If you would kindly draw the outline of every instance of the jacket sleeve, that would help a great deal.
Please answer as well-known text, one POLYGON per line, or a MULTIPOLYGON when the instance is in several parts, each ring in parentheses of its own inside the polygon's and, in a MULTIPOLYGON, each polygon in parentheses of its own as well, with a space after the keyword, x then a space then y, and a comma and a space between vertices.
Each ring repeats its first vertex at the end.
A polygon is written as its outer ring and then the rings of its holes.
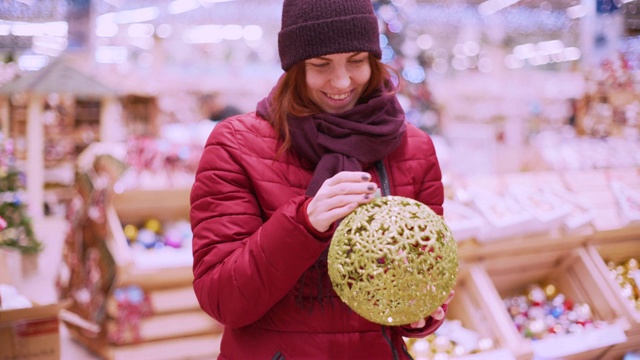
POLYGON ((424 158, 425 163, 423 175, 418 183, 417 196, 415 199, 427 205, 439 215, 444 216, 443 204, 444 200, 444 187, 442 181, 442 175, 439 162, 437 156, 435 147, 431 138, 428 134, 421 132, 420 136, 424 138, 419 140, 418 150, 424 158))
POLYGON ((193 235, 193 255, 194 291, 203 310, 226 326, 233 327, 245 326, 259 319, 293 287, 301 275, 317 258, 328 245, 327 241, 321 241, 301 224, 298 215, 306 200, 304 196, 295 197, 283 205, 266 221, 252 188, 250 179, 243 165, 247 159, 258 154, 245 154, 239 145, 232 121, 226 120, 216 126, 207 140, 196 174, 190 197, 191 207, 190 212, 193 235))

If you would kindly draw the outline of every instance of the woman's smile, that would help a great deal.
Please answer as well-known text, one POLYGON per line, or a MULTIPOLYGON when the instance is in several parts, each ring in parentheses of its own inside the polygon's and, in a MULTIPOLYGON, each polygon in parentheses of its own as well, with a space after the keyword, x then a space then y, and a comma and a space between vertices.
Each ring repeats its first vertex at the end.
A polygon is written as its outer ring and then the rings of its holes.
POLYGON ((353 108, 362 94, 371 76, 371 67, 369 62, 368 53, 357 52, 359 53, 348 53, 332 54, 310 59, 305 62, 306 78, 306 83, 309 96, 324 112, 336 114, 344 112, 353 108))

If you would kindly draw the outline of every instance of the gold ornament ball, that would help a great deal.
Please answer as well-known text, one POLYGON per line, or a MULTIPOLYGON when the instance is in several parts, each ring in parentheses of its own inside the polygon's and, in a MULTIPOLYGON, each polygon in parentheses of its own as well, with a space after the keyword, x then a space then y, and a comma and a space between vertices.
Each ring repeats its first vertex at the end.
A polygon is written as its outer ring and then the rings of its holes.
POLYGON ((161 222, 157 219, 153 218, 146 220, 143 227, 150 230, 156 234, 159 234, 162 230, 162 226, 161 222))
POLYGON ((457 244, 444 220, 426 205, 409 198, 397 196, 375 198, 372 202, 360 206, 343 220, 336 230, 330 245, 328 255, 328 271, 334 289, 339 296, 352 310, 372 322, 387 325, 406 325, 426 318, 446 300, 456 283, 458 268, 457 244))

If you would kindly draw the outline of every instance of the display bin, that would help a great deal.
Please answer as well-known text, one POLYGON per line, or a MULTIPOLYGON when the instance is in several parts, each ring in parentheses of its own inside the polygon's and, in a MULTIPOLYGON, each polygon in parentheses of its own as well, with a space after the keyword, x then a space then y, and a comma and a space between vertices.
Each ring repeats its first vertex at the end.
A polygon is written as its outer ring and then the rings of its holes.
POLYGON ((482 302, 483 300, 475 287, 470 286, 470 278, 465 270, 461 269, 455 289, 455 295, 449 305, 447 313, 447 320, 459 320, 463 328, 470 330, 481 337, 493 340, 493 346, 491 349, 454 358, 460 360, 514 360, 516 358, 505 342, 498 336, 498 329, 493 319, 484 312, 478 310, 482 308, 482 302))
POLYGON ((196 298, 192 286, 193 277, 192 268, 191 241, 190 236, 181 249, 166 247, 159 250, 148 250, 136 251, 129 245, 123 229, 125 224, 139 224, 151 218, 161 223, 179 220, 188 222, 189 206, 189 189, 168 189, 166 190, 133 190, 114 195, 107 209, 107 221, 110 234, 107 241, 116 265, 115 287, 124 293, 129 290, 142 292, 145 300, 144 307, 138 309, 146 314, 141 314, 133 330, 129 320, 121 318, 130 316, 130 309, 119 304, 120 296, 111 294, 107 299, 107 314, 106 329, 110 341, 118 345, 211 334, 221 334, 222 325, 202 311, 196 298))
POLYGON ((68 326, 72 337, 103 358, 109 360, 142 358, 165 359, 182 359, 215 358, 219 351, 219 341, 222 331, 222 325, 203 311, 200 307, 192 287, 193 276, 190 231, 188 240, 183 240, 183 247, 158 249, 135 248, 130 245, 123 227, 128 224, 139 224, 151 218, 162 224, 173 221, 189 222, 189 189, 164 189, 159 190, 130 190, 120 193, 113 193, 105 203, 104 213, 105 223, 103 256, 101 257, 103 273, 112 273, 112 284, 106 293, 102 293, 105 315, 100 317, 67 311, 62 318, 68 326))
POLYGON ((161 222, 189 219, 189 189, 164 189, 162 190, 131 190, 114 194, 111 203, 107 205, 106 210, 108 229, 110 235, 107 240, 107 244, 113 256, 117 269, 116 281, 121 286, 136 284, 145 289, 172 288, 186 286, 190 286, 193 280, 192 267, 192 259, 190 246, 175 252, 171 256, 154 258, 154 254, 150 252, 147 254, 134 252, 130 246, 123 230, 124 225, 141 223, 148 219, 153 218, 161 222), (163 264, 158 264, 159 259, 163 260, 163 264))
POLYGON ((479 311, 484 312, 486 317, 490 319, 502 343, 509 348, 518 359, 557 359, 572 360, 603 359, 603 355, 617 345, 623 344, 627 340, 624 330, 628 327, 628 323, 621 312, 613 295, 608 289, 600 273, 584 247, 580 247, 575 249, 504 257, 497 257, 469 265, 468 286, 478 297, 479 311), (528 286, 536 283, 553 283, 562 294, 575 303, 585 303, 590 305, 593 320, 604 322, 600 327, 583 332, 544 337, 538 340, 533 340, 520 334, 505 306, 504 299, 526 293, 528 286))
POLYGON ((626 332, 629 337, 628 343, 640 349, 640 312, 631 301, 623 296, 620 285, 618 284, 608 268, 607 262, 621 263, 633 258, 640 261, 640 234, 635 235, 631 235, 625 239, 621 237, 609 239, 601 237, 597 238, 586 246, 586 248, 602 278, 605 284, 604 290, 613 293, 617 306, 629 322, 629 327, 626 332))

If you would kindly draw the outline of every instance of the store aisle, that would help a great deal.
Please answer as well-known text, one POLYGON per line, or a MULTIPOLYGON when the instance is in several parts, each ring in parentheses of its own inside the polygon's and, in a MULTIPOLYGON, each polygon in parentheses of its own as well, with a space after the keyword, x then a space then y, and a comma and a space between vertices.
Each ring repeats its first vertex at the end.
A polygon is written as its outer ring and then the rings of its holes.
MULTIPOLYGON (((57 295, 55 287, 55 280, 59 269, 64 241, 68 225, 65 219, 60 217, 47 217, 41 220, 33 222, 34 230, 38 238, 44 245, 44 250, 36 259, 22 261, 22 278, 17 282, 19 291, 32 300, 41 304, 57 302, 57 295)), ((61 360, 91 360, 101 359, 88 351, 81 345, 72 340, 65 326, 60 324, 61 338, 61 360)))

